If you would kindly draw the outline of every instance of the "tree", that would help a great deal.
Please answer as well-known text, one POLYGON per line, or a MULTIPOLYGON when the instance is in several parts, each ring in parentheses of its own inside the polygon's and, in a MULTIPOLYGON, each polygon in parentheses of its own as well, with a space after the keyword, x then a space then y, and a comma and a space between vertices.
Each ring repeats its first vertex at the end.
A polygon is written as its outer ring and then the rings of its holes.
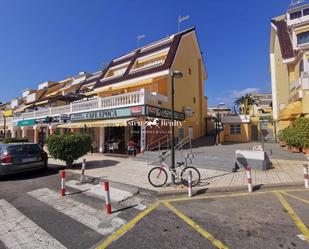
POLYGON ((252 94, 248 94, 248 93, 243 96, 242 96, 234 101, 234 105, 235 103, 239 108, 240 114, 246 115, 250 115, 249 114, 251 107, 258 104, 258 100, 253 97, 252 94))
POLYGON ((65 162, 68 167, 70 167, 73 165, 74 161, 86 154, 91 150, 91 137, 86 134, 67 134, 65 135, 52 135, 48 137, 46 141, 50 155, 55 158, 65 162))

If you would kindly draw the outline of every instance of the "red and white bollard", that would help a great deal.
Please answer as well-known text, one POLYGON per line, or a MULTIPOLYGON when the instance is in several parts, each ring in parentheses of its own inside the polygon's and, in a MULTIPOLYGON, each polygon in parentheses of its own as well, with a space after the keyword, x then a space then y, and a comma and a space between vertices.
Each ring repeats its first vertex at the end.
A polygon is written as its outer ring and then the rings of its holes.
POLYGON ((308 165, 306 164, 303 165, 304 169, 304 180, 305 188, 308 189, 309 189, 309 180, 308 165))
POLYGON ((247 167, 246 170, 247 179, 248 187, 248 192, 252 192, 253 191, 252 184, 251 172, 251 168, 249 167, 247 167))
POLYGON ((85 181, 85 173, 86 163, 86 159, 83 159, 82 168, 80 181, 82 185, 85 181))
POLYGON ((189 171, 188 174, 188 197, 192 197, 192 171, 189 171))
POLYGON ((106 209, 106 213, 109 214, 111 214, 111 207, 110 200, 109 185, 108 181, 104 181, 104 186, 105 196, 105 200, 106 204, 105 205, 106 209))
POLYGON ((63 169, 60 173, 61 179, 61 187, 60 194, 61 196, 65 196, 65 172, 63 169))

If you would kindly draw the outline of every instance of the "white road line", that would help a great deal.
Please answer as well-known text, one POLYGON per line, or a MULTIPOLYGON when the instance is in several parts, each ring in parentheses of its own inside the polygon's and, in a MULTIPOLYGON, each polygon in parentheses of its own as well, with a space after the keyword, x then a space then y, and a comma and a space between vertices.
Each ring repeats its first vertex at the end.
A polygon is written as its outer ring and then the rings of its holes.
MULTIPOLYGON (((73 180, 71 180, 66 182, 66 186, 69 187, 82 191, 85 191, 85 194, 96 197, 97 198, 105 200, 105 194, 104 189, 102 184, 99 184, 95 185, 87 183, 83 184, 80 184, 79 181, 73 180)), ((109 187, 110 191, 110 197, 112 201, 120 202, 125 200, 131 197, 133 197, 133 194, 127 191, 122 190, 111 187, 109 187)))
POLYGON ((59 242, 50 235, 44 230, 42 229, 13 206, 5 200, 1 199, 0 202, 0 239, 7 249, 22 249, 26 248, 37 249, 47 248, 54 249, 62 249, 66 248, 59 242))
MULTIPOLYGON (((61 197, 58 193, 47 188, 43 188, 27 193, 31 196, 41 201, 55 209, 60 212, 74 219, 88 227, 103 235, 107 235, 113 232, 117 229, 121 227, 126 221, 116 216, 120 213, 117 213, 109 215, 105 215, 104 207, 102 210, 96 209, 90 206, 80 202, 69 196, 61 197)), ((102 207, 104 205, 102 202, 102 207)))

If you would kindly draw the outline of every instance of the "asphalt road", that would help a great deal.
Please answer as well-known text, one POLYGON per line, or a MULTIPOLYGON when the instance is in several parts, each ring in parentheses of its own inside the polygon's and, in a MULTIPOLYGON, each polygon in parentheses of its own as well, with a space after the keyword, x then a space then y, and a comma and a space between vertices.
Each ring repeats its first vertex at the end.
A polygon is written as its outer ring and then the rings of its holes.
MULTIPOLYGON (((112 207, 114 212, 110 218, 105 215, 105 203, 103 200, 90 196, 85 192, 78 191, 68 188, 66 189, 72 193, 65 197, 66 202, 61 205, 61 201, 59 195, 60 182, 59 173, 59 168, 54 167, 44 171, 39 171, 23 173, 18 175, 6 177, 0 181, 0 217, 0 248, 62 248, 83 249, 92 247, 104 239, 108 234, 103 233, 105 228, 113 231, 119 227, 117 223, 125 222, 137 215, 141 211, 131 207, 135 204, 130 205, 119 203, 113 203, 112 207), (55 204, 51 205, 46 201, 31 196, 32 191, 42 191, 47 189, 56 195, 55 204), (36 237, 37 242, 31 240, 37 229, 43 230, 48 234, 46 236, 40 235, 36 237), (92 212, 86 217, 83 212, 82 206, 92 210, 92 212), (5 216, 16 211, 15 208, 19 214, 15 214, 9 220, 5 220, 5 216), (66 203, 72 203, 72 209, 64 210, 66 203), (96 227, 91 225, 96 223, 96 220, 101 217, 101 223, 96 227), (29 220, 34 223, 33 231, 29 227, 29 220), (50 246, 54 241, 59 242, 59 246, 50 246), (27 217, 26 223, 20 223, 27 217), (22 229, 23 233, 18 232, 22 229), (43 243, 39 243, 40 239, 43 243)), ((67 180, 77 178, 77 176, 70 176, 67 180)))
MULTIPOLYGON (((104 201, 89 195, 85 192, 68 189, 70 193, 65 197, 59 197, 59 168, 51 168, 46 171, 32 172, 6 178, 0 182, 0 248, 82 248, 157 248, 248 248, 269 249, 282 248, 292 248, 309 249, 309 191, 302 189, 291 189, 287 191, 277 190, 251 193, 213 194, 206 194, 190 198, 180 198, 155 201, 137 196, 119 203, 113 203, 113 213, 110 217, 104 214, 104 201), (144 210, 136 208, 135 203, 140 202, 149 204, 154 203, 144 210)), ((78 178, 74 176, 68 176, 68 180, 78 178)))
POLYGON ((116 240, 108 245, 108 248, 193 248, 228 248, 243 249, 250 248, 265 249, 263 248, 272 249, 283 248, 290 249, 294 248, 309 249, 309 191, 285 192, 294 196, 294 198, 285 194, 272 192, 260 194, 253 194, 237 196, 223 196, 219 197, 213 196, 207 196, 197 199, 178 201, 168 201, 167 204, 162 203, 159 207, 155 209, 141 220, 135 224, 134 228, 129 230, 116 240), (294 220, 296 215, 299 220, 294 220))

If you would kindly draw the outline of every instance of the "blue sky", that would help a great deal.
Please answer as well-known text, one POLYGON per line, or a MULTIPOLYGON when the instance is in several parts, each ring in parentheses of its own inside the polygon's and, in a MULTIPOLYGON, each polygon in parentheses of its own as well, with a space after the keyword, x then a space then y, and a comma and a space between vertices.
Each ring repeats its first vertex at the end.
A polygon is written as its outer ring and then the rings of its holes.
POLYGON ((247 91, 257 90, 261 92, 270 92, 270 81, 268 55, 269 50, 270 18, 285 13, 291 0, 196 0, 192 1, 184 0, 158 0, 154 1, 138 0, 25 0, 0 0, 0 75, 0 101, 6 101, 12 99, 21 94, 21 90, 28 88, 35 88, 38 84, 48 80, 58 81, 77 74, 81 71, 93 72, 99 70, 102 63, 108 63, 112 58, 136 48, 136 34, 145 34, 146 38, 140 43, 143 44, 157 40, 177 32, 177 21, 178 15, 190 15, 190 19, 184 22, 182 28, 196 26, 200 44, 210 79, 205 82, 205 95, 209 96, 209 104, 214 105, 219 102, 224 101, 228 103, 247 91))

